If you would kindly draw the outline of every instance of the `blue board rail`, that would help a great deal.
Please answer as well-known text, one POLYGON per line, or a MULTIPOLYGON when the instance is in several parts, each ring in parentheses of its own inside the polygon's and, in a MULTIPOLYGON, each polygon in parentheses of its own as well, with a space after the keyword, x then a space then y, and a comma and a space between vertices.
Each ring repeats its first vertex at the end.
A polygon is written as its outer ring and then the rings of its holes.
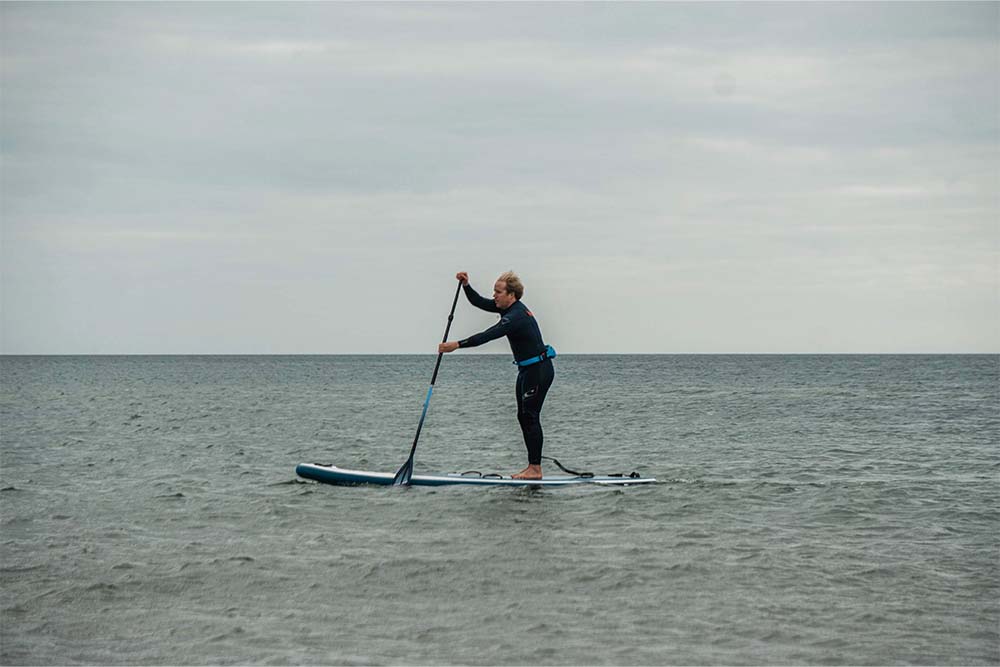
MULTIPOLYGON (((432 475, 411 475, 410 484, 414 486, 435 486, 456 485, 479 486, 566 486, 587 485, 610 486, 629 486, 657 483, 654 477, 636 477, 613 475, 587 477, 562 475, 546 476, 539 480, 529 480, 513 479, 509 476, 499 477, 464 476, 459 473, 432 475)), ((296 467, 296 475, 322 483, 345 486, 366 485, 393 485, 394 473, 352 470, 332 465, 301 463, 296 467)))

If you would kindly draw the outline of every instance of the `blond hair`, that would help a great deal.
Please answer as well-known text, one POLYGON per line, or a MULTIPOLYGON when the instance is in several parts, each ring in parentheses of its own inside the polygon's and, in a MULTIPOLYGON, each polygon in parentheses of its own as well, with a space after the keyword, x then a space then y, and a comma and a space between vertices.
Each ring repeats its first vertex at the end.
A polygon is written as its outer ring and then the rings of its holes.
POLYGON ((524 287, 519 277, 512 271, 507 271, 499 276, 498 281, 502 281, 506 284, 507 292, 513 294, 518 301, 522 298, 524 291, 524 287))

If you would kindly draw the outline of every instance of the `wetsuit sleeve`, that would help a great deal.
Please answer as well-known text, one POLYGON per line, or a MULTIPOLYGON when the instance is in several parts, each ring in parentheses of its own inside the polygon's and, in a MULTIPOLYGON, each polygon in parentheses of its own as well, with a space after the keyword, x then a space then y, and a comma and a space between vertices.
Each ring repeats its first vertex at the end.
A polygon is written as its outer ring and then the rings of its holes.
POLYGON ((500 312, 499 308, 493 300, 485 298, 480 295, 472 288, 470 284, 467 284, 462 287, 469 302, 474 306, 483 310, 496 313, 500 312))
POLYGON ((459 341, 459 348, 475 347, 507 335, 517 324, 523 315, 519 313, 508 313, 495 325, 481 332, 467 338, 459 341))

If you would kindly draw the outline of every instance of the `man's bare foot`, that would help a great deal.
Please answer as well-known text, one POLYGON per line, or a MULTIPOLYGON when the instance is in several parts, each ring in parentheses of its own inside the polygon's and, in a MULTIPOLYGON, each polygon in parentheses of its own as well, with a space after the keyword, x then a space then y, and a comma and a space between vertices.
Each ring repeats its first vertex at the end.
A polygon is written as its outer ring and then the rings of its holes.
POLYGON ((543 479, 542 470, 540 465, 528 465, 525 469, 518 473, 513 475, 511 479, 543 479))

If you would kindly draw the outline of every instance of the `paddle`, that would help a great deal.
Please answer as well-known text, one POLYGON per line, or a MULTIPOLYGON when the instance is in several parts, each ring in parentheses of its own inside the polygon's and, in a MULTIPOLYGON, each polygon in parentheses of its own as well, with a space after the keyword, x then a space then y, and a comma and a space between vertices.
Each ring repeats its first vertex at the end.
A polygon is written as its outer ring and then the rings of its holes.
MULTIPOLYGON (((443 354, 439 353, 431 381, 413 443, 410 451, 408 460, 397 471, 392 482, 392 486, 409 485, 412 474, 414 457, 417 444, 426 415, 443 354)), ((459 281, 456 291, 442 342, 446 342, 463 282, 459 281)))

